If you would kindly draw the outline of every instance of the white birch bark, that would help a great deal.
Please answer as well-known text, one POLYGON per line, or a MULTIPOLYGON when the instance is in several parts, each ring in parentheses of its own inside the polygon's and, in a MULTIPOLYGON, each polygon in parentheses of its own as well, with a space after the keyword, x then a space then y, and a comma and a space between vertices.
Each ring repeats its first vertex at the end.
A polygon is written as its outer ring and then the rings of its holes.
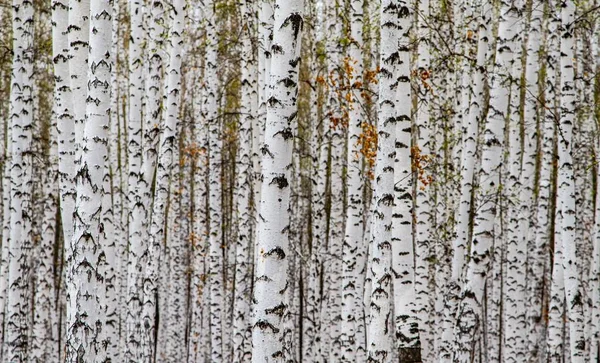
MULTIPOLYGON (((311 199, 311 239, 307 272, 308 279, 307 283, 306 318, 304 322, 303 357, 310 361, 315 359, 321 353, 322 303, 323 291, 321 279, 323 275, 323 257, 327 241, 327 213, 326 209, 327 171, 331 131, 327 124, 329 120, 321 121, 318 116, 320 112, 316 112, 311 119, 311 131, 310 150, 312 162, 311 199)), ((324 37, 319 33, 320 27, 314 30, 316 37, 324 37)))
POLYGON ((242 59, 240 123, 238 131, 239 145, 237 154, 239 158, 236 183, 237 195, 237 210, 238 234, 236 244, 236 260, 234 309, 233 340, 234 361, 244 361, 249 359, 251 355, 250 295, 251 290, 250 251, 250 247, 254 240, 252 230, 252 210, 250 206, 252 194, 252 135, 253 131, 252 127, 257 117, 258 107, 257 67, 254 49, 252 42, 255 37, 256 25, 254 0, 242 0, 241 7, 243 20, 242 59))
POLYGON ((112 5, 112 27, 111 52, 114 67, 111 77, 111 103, 110 140, 109 149, 110 159, 108 167, 111 179, 111 194, 107 197, 111 199, 113 220, 113 240, 115 241, 114 252, 115 263, 114 268, 115 275, 114 290, 108 293, 114 300, 116 326, 112 327, 116 329, 117 337, 111 341, 113 345, 109 354, 114 359, 118 359, 124 345, 124 335, 121 331, 125 315, 123 305, 125 297, 122 291, 126 284, 125 261, 127 246, 127 231, 126 192, 124 183, 126 170, 126 138, 123 132, 124 115, 120 108, 120 103, 125 89, 123 85, 124 76, 123 71, 124 56, 121 51, 124 47, 123 42, 124 33, 121 28, 120 14, 123 0, 113 0, 112 5))
POLYGON ((111 61, 112 9, 110 1, 94 1, 90 7, 89 52, 88 80, 88 94, 82 142, 82 157, 77 174, 77 202, 75 212, 75 230, 71 244, 72 254, 67 262, 68 296, 70 300, 68 318, 67 347, 66 362, 103 361, 108 358, 107 349, 113 337, 107 336, 108 324, 115 324, 107 314, 107 297, 106 290, 108 283, 105 272, 113 261, 106 235, 111 233, 110 219, 110 205, 106 205, 103 196, 111 191, 106 189, 106 167, 108 160, 108 135, 110 116, 110 84, 113 65, 111 61))
POLYGON ((560 239, 564 254, 563 258, 564 280, 569 328, 571 362, 576 363, 585 361, 585 343, 583 331, 583 300, 577 268, 577 260, 575 242, 575 182, 573 173, 572 140, 572 131, 575 118, 574 109, 576 100, 574 80, 575 76, 573 64, 574 50, 574 36, 575 4, 571 1, 560 1, 562 23, 561 34, 562 39, 560 49, 561 58, 560 63, 561 76, 560 87, 561 91, 560 98, 560 132, 561 136, 558 141, 558 153, 559 161, 557 186, 558 190, 557 201, 562 218, 562 223, 556 226, 561 229, 560 239))
MULTIPOLYGON (((340 351, 341 292, 340 292, 342 249, 344 230, 343 198, 344 194, 342 174, 343 170, 342 161, 344 154, 344 133, 342 128, 346 115, 347 101, 340 98, 334 89, 329 89, 328 102, 330 122, 324 126, 330 129, 329 182, 329 214, 326 241, 327 248, 323 251, 328 255, 328 259, 324 259, 323 276, 325 284, 321 310, 321 328, 322 360, 339 361, 340 351)), ((345 73, 343 55, 340 47, 342 31, 340 17, 341 5, 336 1, 332 1, 326 9, 328 15, 328 32, 326 46, 329 58, 328 63, 329 75, 339 88, 347 82, 344 78, 348 77, 345 73)), ((327 163, 322 160, 322 164, 325 168, 327 163)))
POLYGON ((392 315, 391 307, 392 301, 392 233, 391 229, 394 198, 394 149, 396 126, 396 80, 398 56, 398 26, 397 22, 398 10, 394 2, 385 0, 381 6, 381 39, 380 58, 378 122, 377 127, 378 136, 377 157, 375 169, 375 175, 376 179, 372 225, 372 235, 370 241, 372 248, 370 275, 372 286, 367 338, 368 360, 374 362, 389 362, 393 355, 392 348, 392 335, 390 331, 392 315))
MULTIPOLYGON (((524 360, 526 343, 525 331, 526 327, 526 307, 525 303, 527 250, 528 223, 520 224, 519 216, 522 199, 520 194, 523 187, 522 183, 522 173, 527 173, 529 178, 533 169, 530 164, 522 167, 523 153, 521 131, 523 126, 521 120, 521 81, 523 64, 522 59, 522 41, 525 28, 522 18, 519 23, 512 25, 515 29, 514 46, 514 56, 515 60, 511 72, 511 89, 508 126, 508 172, 503 199, 506 210, 505 232, 506 279, 503 285, 502 302, 504 308, 503 322, 504 334, 501 343, 503 347, 503 358, 508 362, 519 362, 524 360)), ((525 10, 525 3, 521 1, 514 4, 518 13, 523 14, 525 10)))
POLYGON ((73 229, 73 214, 75 203, 75 140, 72 97, 70 85, 71 81, 69 65, 70 51, 70 46, 67 33, 69 24, 69 2, 65 0, 54 0, 52 6, 52 14, 53 30, 52 35, 53 45, 55 84, 55 104, 57 117, 58 139, 60 203, 62 228, 66 247, 70 242, 73 229))
MULTIPOLYGON (((538 207, 545 203, 545 210, 537 209, 534 203, 534 183, 537 154, 537 139, 539 132, 535 125, 539 124, 539 130, 542 130, 542 147, 546 147, 546 131, 544 121, 539 119, 539 69, 538 64, 540 59, 539 54, 541 42, 544 4, 540 1, 533 1, 527 47, 527 62, 525 76, 527 86, 524 107, 524 133, 525 137, 524 144, 523 169, 521 180, 522 190, 520 194, 519 226, 528 226, 522 237, 521 243, 525 245, 531 253, 528 253, 527 274, 529 278, 526 305, 527 323, 530 328, 529 332, 526 336, 525 359, 535 359, 538 354, 536 343, 533 350, 530 342, 536 342, 541 338, 540 323, 536 318, 541 311, 542 305, 542 295, 540 289, 543 282, 543 262, 545 258, 545 246, 537 244, 537 222, 541 222, 537 212, 546 213, 543 217, 546 230, 542 238, 547 237, 547 226, 548 212, 547 208, 548 198, 549 165, 544 164, 548 149, 542 150, 542 165, 540 175, 540 184, 538 198, 538 207), (540 198, 545 198, 544 202, 540 198)), ((528 332, 524 328, 523 333, 528 332)))
POLYGON ((218 114, 217 93, 217 19, 214 9, 214 3, 210 0, 205 6, 204 14, 206 23, 206 55, 204 75, 204 100, 203 115, 204 121, 208 123, 209 133, 209 152, 209 200, 208 204, 209 222, 208 282, 210 295, 211 357, 211 361, 220 362, 223 358, 225 312, 223 247, 224 243, 222 233, 223 218, 222 213, 222 169, 221 165, 222 131, 221 120, 218 114))
POLYGON ((395 335, 396 343, 399 348, 400 360, 416 359, 420 355, 419 322, 415 310, 416 297, 415 292, 415 262, 413 232, 413 174, 411 159, 411 112, 412 100, 410 78, 410 41, 409 36, 412 14, 409 3, 405 1, 398 1, 398 11, 399 16, 398 27, 398 63, 396 67, 398 84, 395 102, 396 107, 395 114, 396 122, 394 131, 395 137, 394 186, 394 205, 392 219, 392 259, 394 271, 393 278, 395 335))
POLYGON ((29 330, 31 322, 30 312, 30 288, 29 284, 31 263, 30 259, 33 251, 32 230, 32 208, 31 204, 32 190, 32 150, 33 102, 33 25, 34 10, 32 2, 16 0, 13 3, 13 61, 11 83, 11 106, 10 116, 11 140, 10 179, 11 183, 9 252, 8 259, 8 279, 3 357, 5 362, 24 362, 28 360, 27 347, 31 342, 31 334, 29 330))
POLYGON ((32 345, 29 359, 34 362, 58 361, 58 349, 56 337, 57 332, 56 299, 54 288, 54 245, 56 237, 56 220, 58 204, 58 187, 57 183, 58 161, 57 134, 55 112, 53 112, 52 124, 50 126, 50 133, 46 169, 41 177, 42 198, 39 202, 42 206, 42 221, 37 251, 37 257, 34 266, 35 276, 33 307, 32 345))
MULTIPOLYGON (((415 226, 415 276, 414 280, 415 296, 415 311, 419 320, 420 341, 423 358, 428 356, 430 349, 427 328, 429 319, 428 308, 429 290, 428 292, 429 254, 430 248, 433 248, 432 217, 434 212, 431 197, 433 187, 424 180, 415 180, 415 199, 414 204, 415 226)), ((417 32, 418 39, 417 54, 417 80, 418 88, 416 117, 415 121, 416 133, 416 146, 414 155, 418 155, 420 161, 414 161, 422 168, 430 169, 427 160, 432 160, 434 150, 431 141, 432 136, 431 129, 432 125, 430 112, 433 108, 432 84, 431 53, 430 45, 433 36, 429 23, 435 14, 431 14, 430 0, 418 1, 417 32)), ((425 180, 432 170, 425 170, 423 174, 425 180)))
MULTIPOLYGON (((264 141, 264 137, 266 122, 268 93, 268 89, 270 77, 270 68, 272 56, 271 49, 273 33, 274 13, 274 0, 257 0, 258 20, 258 52, 257 56, 258 76, 258 115, 253 126, 253 163, 254 175, 253 184, 254 214, 255 226, 258 222, 259 216, 259 203, 261 196, 262 185, 261 168, 262 153, 261 148, 264 141)), ((254 232, 256 240, 257 228, 254 232)), ((255 250, 254 259, 257 256, 255 250)))
POLYGON ((256 254, 256 264, 254 298, 254 312, 252 361, 255 363, 281 361, 283 356, 281 319, 288 309, 284 299, 287 285, 287 259, 290 252, 287 237, 289 222, 289 214, 288 210, 290 194, 288 168, 291 162, 293 127, 297 114, 298 68, 301 33, 303 25, 303 1, 277 0, 274 15, 273 39, 271 49, 272 56, 264 147, 263 145, 262 177, 264 181, 262 185, 256 254))
MULTIPOLYGON (((2 220, 2 237, 1 256, 2 258, 0 268, 1 277, 0 282, 0 313, 2 317, 1 323, 3 328, 6 321, 6 306, 8 302, 8 285, 9 255, 10 233, 10 226, 11 214, 10 210, 11 204, 11 181, 10 177, 12 148, 12 135, 10 123, 6 124, 6 138, 4 148, 4 158, 2 182, 3 215, 2 220)), ((5 344, 6 336, 4 329, 1 329, 0 342, 0 358, 6 354, 6 350, 7 344, 5 344)), ((12 93, 10 101, 12 102, 17 93, 12 93)))
POLYGON ((131 32, 129 47, 129 96, 127 121, 128 177, 128 203, 127 207, 128 219, 127 286, 125 290, 126 295, 125 340, 126 345, 125 356, 127 360, 138 361, 141 357, 141 324, 140 313, 141 305, 140 296, 141 290, 139 282, 142 267, 138 261, 143 252, 142 248, 143 230, 145 215, 141 186, 144 182, 142 174, 143 150, 143 129, 142 125, 143 101, 145 91, 143 46, 146 39, 144 25, 144 13, 143 0, 129 0, 129 9, 131 32))
POLYGON ((163 335, 157 339, 164 342, 164 350, 157 348, 157 362, 174 363, 184 361, 185 346, 186 306, 187 295, 185 290, 187 286, 186 279, 186 253, 189 234, 189 216, 186 210, 190 204, 191 197, 190 188, 184 187, 183 183, 187 182, 190 168, 181 162, 179 148, 175 148, 174 159, 179 161, 180 168, 173 175, 171 182, 171 190, 169 194, 169 198, 166 226, 166 245, 169 252, 168 255, 169 263, 164 266, 169 278, 164 281, 168 294, 164 298, 165 309, 161 310, 161 316, 165 321, 163 335))
POLYGON ((556 363, 563 362, 564 337, 565 301, 565 294, 563 262, 564 257, 562 248, 560 227, 562 219, 560 212, 560 206, 557 204, 554 235, 554 248, 550 295, 548 318, 547 347, 547 359, 549 363, 556 363))
POLYGON ((353 0, 350 4, 351 15, 350 24, 351 40, 349 54, 350 61, 353 65, 353 72, 349 75, 351 84, 351 99, 349 107, 349 121, 347 139, 347 149, 346 166, 347 170, 346 181, 347 188, 346 199, 347 210, 344 243, 342 249, 343 257, 341 323, 341 353, 340 362, 351 362, 357 359, 356 353, 358 346, 356 330, 357 320, 362 319, 362 309, 361 278, 360 274, 365 258, 362 247, 364 227, 363 222, 363 214, 364 210, 363 195, 362 156, 360 152, 359 138, 362 128, 362 123, 365 122, 364 101, 362 96, 363 80, 363 0, 353 0))
MULTIPOLYGON (((57 120, 56 126, 58 135, 58 168, 59 202, 63 240, 60 245, 64 251, 61 255, 68 254, 73 232, 73 214, 76 200, 75 177, 76 172, 75 163, 75 129, 71 89, 70 62, 69 21, 69 0, 57 0, 52 2, 52 41, 54 62, 55 96, 54 104, 57 120)), ((59 268, 60 277, 58 285, 60 307, 57 319, 60 323, 57 340, 64 343, 64 319, 62 315, 65 310, 64 301, 65 286, 64 281, 64 268, 59 268)), ((61 362, 64 357, 62 346, 59 353, 61 362)))

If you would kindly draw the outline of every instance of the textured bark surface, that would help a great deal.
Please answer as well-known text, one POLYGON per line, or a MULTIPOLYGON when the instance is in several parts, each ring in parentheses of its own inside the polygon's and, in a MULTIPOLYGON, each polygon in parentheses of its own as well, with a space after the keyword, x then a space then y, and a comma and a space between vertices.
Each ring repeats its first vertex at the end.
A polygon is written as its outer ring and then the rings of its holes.
POLYGON ((276 2, 271 53, 272 58, 267 106, 267 114, 264 145, 261 150, 263 155, 262 168, 262 183, 256 252, 256 261, 254 299, 253 339, 252 362, 281 361, 283 356, 281 320, 287 309, 287 304, 284 299, 287 282, 287 259, 290 252, 287 237, 289 221, 288 207, 290 188, 288 167, 291 163, 293 128, 292 124, 297 116, 298 67, 301 33, 303 25, 303 1, 280 0, 276 2))

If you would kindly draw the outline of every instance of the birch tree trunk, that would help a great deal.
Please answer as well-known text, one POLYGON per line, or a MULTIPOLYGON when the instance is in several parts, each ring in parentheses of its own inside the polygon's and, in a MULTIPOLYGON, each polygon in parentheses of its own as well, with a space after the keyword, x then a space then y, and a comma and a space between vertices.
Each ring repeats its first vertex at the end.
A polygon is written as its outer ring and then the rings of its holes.
MULTIPOLYGON (((512 25, 515 29, 514 46, 514 56, 515 60, 510 74, 511 88, 508 127, 508 174, 505 183, 503 201, 506 206, 505 234, 506 262, 506 279, 501 297, 505 307, 503 319, 504 339, 501 343, 504 347, 503 357, 508 362, 519 362, 524 360, 525 352, 526 309, 525 302, 526 281, 527 223, 523 226, 519 220, 522 173, 530 175, 532 168, 527 165, 522 166, 523 153, 522 142, 521 101, 522 53, 522 34, 525 29, 522 19, 519 24, 512 25)), ((525 12, 525 5, 523 1, 514 4, 519 15, 525 12)))
POLYGON ((395 160, 394 149, 396 126, 396 102, 398 50, 398 9, 393 1, 382 1, 381 10, 381 38, 379 88, 379 102, 377 132, 378 136, 377 157, 375 171, 376 184, 374 194, 374 208, 372 218, 372 235, 370 241, 372 247, 371 264, 369 273, 372 281, 372 289, 370 301, 370 312, 367 337, 368 360, 374 362, 389 362, 393 356, 392 347, 392 336, 390 332, 392 313, 391 309, 392 299, 392 233, 391 229, 394 198, 394 164, 395 160))
POLYGON ((111 323, 112 316, 107 316, 107 301, 106 290, 108 282, 104 273, 107 264, 113 263, 111 258, 106 235, 111 233, 110 220, 105 218, 111 209, 106 210, 103 195, 111 192, 107 189, 105 168, 108 161, 108 135, 110 116, 110 84, 113 65, 111 61, 112 9, 110 1, 93 1, 90 10, 88 86, 88 95, 82 143, 82 157, 77 174, 77 202, 74 217, 74 226, 75 230, 71 244, 72 254, 67 262, 68 289, 67 294, 70 301, 68 314, 67 351, 66 362, 103 361, 107 359, 107 348, 114 337, 107 336, 106 331, 111 323))
POLYGON ((557 201, 561 215, 561 230, 560 239, 564 253, 563 260, 564 280, 569 328, 571 363, 585 362, 585 341, 583 331, 583 300, 577 268, 577 260, 575 242, 575 182, 573 173, 572 140, 572 131, 575 118, 574 109, 576 100, 574 82, 575 75, 573 63, 574 53, 574 36, 575 4, 571 1, 560 1, 562 26, 561 31, 562 40, 560 47, 560 68, 561 72, 560 83, 561 92, 560 97, 560 135, 558 146, 559 165, 558 170, 558 192, 557 201))
POLYGON ((3 358, 5 362, 28 362, 27 348, 31 341, 30 281, 31 255, 33 251, 32 230, 32 151, 33 105, 33 30, 34 12, 33 3, 29 1, 13 0, 13 64, 11 80, 11 117, 10 121, 11 137, 10 182, 11 180, 10 223, 8 249, 8 283, 6 308, 5 331, 3 358))
POLYGON ((54 288, 55 265, 53 253, 56 236, 58 196, 57 174, 58 176, 57 134, 55 112, 53 112, 47 158, 44 158, 47 163, 45 172, 41 177, 43 194, 40 202, 43 210, 40 236, 37 249, 39 251, 34 267, 36 274, 33 304, 32 344, 30 358, 32 362, 58 361, 58 350, 56 335, 58 331, 57 327, 58 319, 56 315, 56 298, 54 288))
POLYGON ((398 27, 398 64, 396 68, 398 75, 398 83, 395 101, 396 106, 395 143, 394 182, 394 204, 392 219, 392 259, 394 271, 393 279, 395 336, 399 348, 400 360, 418 359, 420 353, 419 322, 415 310, 416 297, 415 292, 415 256, 413 250, 413 193, 412 188, 414 180, 411 159, 411 99, 409 34, 412 14, 408 2, 400 1, 398 5, 399 18, 398 27))
POLYGON ((431 121, 434 102, 432 91, 436 80, 442 77, 432 78, 431 51, 431 45, 433 33, 428 25, 435 15, 433 8, 437 5, 428 0, 418 1, 417 32, 418 39, 417 54, 417 65, 416 74, 418 87, 417 100, 417 110, 415 122, 416 134, 416 146, 412 155, 418 176, 413 184, 415 189, 414 211, 415 221, 415 275, 414 279, 415 299, 415 311, 419 320, 420 345, 423 357, 427 357, 430 351, 428 333, 426 327, 429 323, 428 305, 429 293, 428 288, 429 268, 429 250, 434 247, 432 225, 434 213, 432 202, 433 187, 430 183, 433 177, 428 174, 430 168, 429 161, 433 159, 434 149, 432 143, 432 135, 431 130, 434 125, 431 121))
MULTIPOLYGON (((58 168, 59 202, 62 231, 62 248, 64 252, 58 255, 67 256, 73 233, 73 216, 76 200, 75 178, 76 174, 75 161, 76 152, 75 143, 75 129, 73 107, 73 97, 71 91, 70 60, 69 23, 69 0, 64 0, 52 2, 52 41, 54 61, 55 93, 54 106, 57 119, 56 125, 58 136, 58 168)), ((65 286, 63 275, 64 267, 59 269, 60 277, 58 287, 58 293, 61 301, 58 305, 59 314, 58 318, 59 322, 64 323, 63 316, 65 304, 64 300, 65 286)), ((64 324, 60 324, 57 340, 64 343, 64 324)), ((64 350, 60 347, 59 355, 61 362, 64 357, 64 350)))
POLYGON ((350 27, 351 37, 349 58, 353 65, 353 71, 350 75, 351 89, 349 111, 349 122, 347 138, 347 153, 346 164, 347 170, 346 183, 347 187, 346 200, 347 209, 344 244, 342 248, 343 256, 341 323, 341 354, 340 361, 345 362, 356 361, 358 344, 356 331, 357 320, 362 319, 362 299, 360 285, 360 270, 365 258, 362 247, 364 227, 363 222, 364 205, 363 200, 363 180, 359 139, 365 117, 363 109, 364 101, 362 94, 364 85, 363 72, 363 1, 359 0, 350 1, 351 13, 350 27))
POLYGON ((125 323, 125 331, 126 347, 125 356, 127 360, 138 361, 141 357, 141 343, 140 294, 141 290, 138 286, 141 270, 138 260, 142 252, 141 239, 143 238, 141 226, 143 222, 144 214, 142 197, 139 183, 142 177, 143 139, 142 119, 143 111, 144 79, 144 63, 143 44, 146 40, 144 26, 143 2, 139 0, 129 0, 129 8, 131 33, 129 47, 129 96, 127 121, 128 187, 128 203, 127 207, 128 219, 127 280, 126 297, 125 301, 127 305, 125 323))
POLYGON ((287 282, 287 259, 290 252, 288 246, 289 213, 288 209, 290 196, 288 167, 291 163, 293 124, 297 116, 298 70, 301 33, 303 25, 303 1, 276 0, 275 17, 271 50, 272 57, 267 108, 267 117, 263 152, 262 173, 263 182, 262 186, 258 229, 256 270, 254 294, 254 313, 252 361, 256 363, 263 362, 281 361, 283 357, 282 341, 283 337, 281 323, 287 309, 285 298, 287 282))
POLYGON ((533 1, 527 49, 526 82, 527 89, 524 107, 525 131, 525 144, 522 179, 521 183, 523 188, 520 197, 521 207, 519 213, 519 226, 529 226, 521 243, 525 244, 532 253, 528 258, 528 266, 527 276, 531 279, 528 283, 528 300, 526 306, 527 316, 527 323, 530 327, 526 340, 525 359, 536 359, 540 354, 538 346, 541 335, 541 318, 543 279, 543 272, 548 232, 548 202, 549 194, 550 164, 547 153, 551 153, 552 129, 547 129, 547 124, 540 117, 538 96, 539 96, 539 53, 541 42, 544 4, 540 1, 533 1), (539 182, 538 206, 543 208, 536 209, 534 203, 534 183, 537 154, 537 130, 541 131, 541 151, 542 155, 539 182), (537 234, 539 230, 537 223, 543 223, 541 240, 539 245, 537 234), (538 213, 544 214, 541 218, 538 213), (538 123, 539 129, 535 128, 538 123))
POLYGON ((221 150, 223 145, 221 120, 218 113, 217 96, 217 19, 214 9, 215 4, 209 0, 204 11, 206 26, 206 35, 207 41, 204 80, 204 99, 203 117, 209 128, 209 201, 208 205, 209 219, 209 251, 208 282, 210 290, 210 316, 211 338, 211 361, 220 362, 223 358, 225 312, 224 291, 224 265, 223 260, 225 255, 223 250, 224 246, 222 231, 222 169, 221 150))
POLYGON ((255 12, 255 0, 242 0, 241 5, 243 21, 242 60, 241 93, 241 112, 239 128, 239 147, 238 152, 239 156, 236 185, 237 193, 238 233, 236 247, 235 297, 234 304, 233 348, 235 361, 244 361, 249 359, 251 355, 250 295, 252 285, 247 282, 251 279, 250 262, 250 247, 254 240, 252 230, 252 211, 250 204, 252 193, 252 136, 255 131, 252 127, 257 117, 258 107, 257 67, 254 49, 252 42, 255 38, 256 25, 255 12))

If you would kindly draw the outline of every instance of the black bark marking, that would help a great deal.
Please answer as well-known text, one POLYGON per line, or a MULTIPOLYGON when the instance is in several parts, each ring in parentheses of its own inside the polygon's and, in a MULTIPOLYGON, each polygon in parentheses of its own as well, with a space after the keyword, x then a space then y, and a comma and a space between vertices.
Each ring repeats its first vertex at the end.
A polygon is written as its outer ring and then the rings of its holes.
POLYGON ((298 36, 303 27, 303 16, 298 13, 292 13, 283 23, 281 27, 282 28, 283 28, 291 24, 293 32, 294 32, 294 41, 298 40, 298 36))
POLYGON ((280 175, 282 176, 274 177, 269 185, 276 183, 279 189, 283 189, 289 186, 289 184, 287 179, 284 175, 280 175))
POLYGON ((276 255, 276 256, 279 260, 283 260, 286 256, 285 251, 280 247, 275 247, 275 248, 269 251, 264 254, 265 256, 269 256, 276 255))

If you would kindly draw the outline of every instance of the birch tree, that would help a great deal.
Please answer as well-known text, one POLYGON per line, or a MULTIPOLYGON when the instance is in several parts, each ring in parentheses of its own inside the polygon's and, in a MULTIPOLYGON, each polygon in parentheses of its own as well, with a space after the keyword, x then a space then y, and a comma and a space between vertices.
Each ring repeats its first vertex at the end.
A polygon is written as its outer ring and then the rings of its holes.
POLYGON ((238 361, 244 361, 251 353, 250 296, 250 285, 247 281, 251 278, 250 269, 250 247, 254 240, 252 230, 252 216, 250 207, 252 187, 252 164, 251 160, 252 146, 252 134, 258 131, 253 129, 258 110, 257 63, 253 43, 256 34, 255 1, 243 1, 241 7, 243 11, 242 17, 244 24, 243 29, 244 33, 242 43, 242 76, 241 95, 242 99, 239 129, 239 167, 236 185, 238 192, 237 200, 238 226, 238 234, 236 246, 236 256, 235 297, 233 341, 234 359, 238 361))
POLYGON ((362 94, 363 74, 363 2, 359 0, 355 0, 350 3, 351 9, 351 18, 350 23, 351 41, 349 53, 350 60, 353 64, 353 71, 350 76, 352 85, 351 100, 349 107, 349 122, 347 138, 347 192, 346 197, 347 211, 344 244, 342 248, 343 252, 342 297, 341 345, 342 349, 341 361, 352 361, 356 359, 356 353, 360 339, 357 335, 356 330, 357 320, 361 319, 362 304, 361 299, 361 282, 360 269, 364 262, 364 255, 362 246, 363 234, 363 194, 364 180, 363 182, 359 137, 365 117, 362 94))
POLYGON ((82 156, 76 180, 77 200, 74 216, 74 234, 71 244, 72 254, 67 262, 67 272, 68 282, 67 295, 70 300, 68 317, 67 348, 66 361, 75 362, 86 360, 97 360, 102 361, 106 359, 107 339, 114 339, 104 335, 108 324, 112 324, 106 315, 107 303, 105 278, 102 265, 113 262, 108 256, 106 249, 107 243, 106 230, 110 230, 104 217, 105 212, 102 195, 110 192, 105 189, 105 169, 108 156, 107 146, 110 115, 110 84, 112 68, 111 55, 112 8, 109 1, 95 1, 90 6, 90 20, 89 37, 88 96, 82 141, 82 156))
POLYGON ((575 187, 573 171, 572 138, 574 119, 574 105, 576 101, 575 95, 573 58, 574 54, 574 36, 575 4, 569 0, 560 2, 561 14, 560 75, 560 132, 562 136, 558 142, 558 156, 559 160, 558 173, 558 208, 561 215, 560 238, 564 254, 563 259, 564 283, 569 323, 569 337, 571 362, 585 362, 585 344, 583 332, 583 316, 582 295, 577 267, 577 258, 574 245, 575 207, 575 187))
POLYGON ((381 8, 381 36, 378 119, 377 128, 378 135, 377 154, 375 173, 376 182, 374 194, 374 206, 372 224, 372 235, 369 242, 372 246, 371 264, 369 273, 373 284, 370 300, 370 314, 368 320, 368 331, 367 338, 368 360, 375 362, 389 362, 392 356, 392 337, 389 331, 392 312, 390 308, 392 303, 392 236, 391 229, 394 198, 394 134, 396 130, 396 103, 398 43, 398 9, 394 1, 383 1, 381 8))
POLYGON ((288 206, 289 200, 289 177, 288 167, 291 163, 293 124, 297 115, 298 69, 301 33, 303 25, 303 1, 277 0, 274 12, 274 22, 271 52, 272 57, 267 105, 267 118, 263 148, 262 177, 264 181, 262 185, 258 229, 256 270, 255 274, 253 340, 252 358, 253 362, 281 361, 283 355, 282 348, 281 319, 288 307, 284 297, 287 281, 287 259, 290 252, 287 239, 289 220, 288 206))
POLYGON ((30 311, 30 275, 32 246, 32 216, 31 212, 32 180, 32 140, 33 114, 33 25, 34 10, 32 1, 15 0, 13 4, 13 64, 11 80, 11 105, 10 118, 11 138, 10 177, 11 185, 9 242, 8 249, 8 277, 4 344, 3 349, 3 359, 7 362, 24 362, 28 360, 27 347, 31 342, 30 327, 31 322, 30 311))

